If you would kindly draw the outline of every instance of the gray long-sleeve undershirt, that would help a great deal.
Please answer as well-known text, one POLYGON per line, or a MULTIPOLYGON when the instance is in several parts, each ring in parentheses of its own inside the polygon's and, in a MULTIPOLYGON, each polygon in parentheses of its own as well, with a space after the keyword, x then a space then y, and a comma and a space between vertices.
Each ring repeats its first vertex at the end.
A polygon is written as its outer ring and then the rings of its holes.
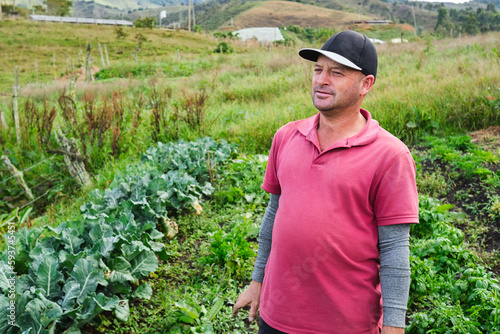
MULTIPOLYGON (((405 321, 410 281, 409 246, 409 238, 410 224, 395 224, 397 225, 378 226, 380 261, 380 280, 383 299, 383 312, 384 310, 383 322, 384 326, 405 327, 405 321)), ((272 238, 272 233, 274 224, 275 216, 279 206, 279 195, 271 194, 270 201, 263 218, 259 235, 259 249, 252 276, 252 279, 258 282, 263 282, 265 267, 271 250, 272 238)))

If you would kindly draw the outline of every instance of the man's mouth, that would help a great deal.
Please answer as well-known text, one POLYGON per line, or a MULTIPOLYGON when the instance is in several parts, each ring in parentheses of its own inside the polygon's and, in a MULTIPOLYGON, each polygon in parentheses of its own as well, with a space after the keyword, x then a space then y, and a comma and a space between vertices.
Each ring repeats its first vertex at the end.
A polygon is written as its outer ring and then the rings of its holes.
POLYGON ((319 89, 315 89, 314 92, 317 97, 325 97, 332 96, 333 94, 333 92, 327 90, 319 89))

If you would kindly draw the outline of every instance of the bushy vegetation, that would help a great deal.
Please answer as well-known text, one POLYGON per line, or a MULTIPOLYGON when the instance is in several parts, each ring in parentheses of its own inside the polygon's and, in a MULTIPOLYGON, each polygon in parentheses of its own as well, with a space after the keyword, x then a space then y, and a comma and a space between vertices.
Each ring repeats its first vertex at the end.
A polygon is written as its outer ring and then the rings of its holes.
MULTIPOLYGON (((13 253, 18 274, 16 306, 27 312, 18 312, 18 327, 6 327, 10 275, 0 275, 0 328, 19 332, 31 328, 47 332, 70 328, 107 333, 209 333, 256 333, 256 325, 244 322, 244 311, 237 319, 231 316, 231 303, 248 282, 257 248, 256 238, 268 196, 260 188, 270 144, 275 131, 285 123, 317 113, 309 99, 311 64, 296 56, 297 49, 328 36, 331 30, 295 30, 296 45, 253 49, 234 45, 229 38, 223 41, 235 49, 233 53, 214 53, 220 40, 192 34, 188 37, 203 39, 201 50, 196 50, 182 32, 141 31, 147 40, 163 42, 167 51, 156 49, 150 41, 141 44, 143 59, 136 63, 132 53, 137 42, 117 36, 113 29, 104 30, 110 37, 109 48, 124 49, 129 59, 98 71, 95 82, 70 88, 67 81, 57 88, 34 89, 22 97, 19 105, 21 145, 17 143, 10 97, 0 102, 8 128, 0 124, 0 144, 3 151, 24 175, 28 186, 38 200, 29 204, 25 192, 0 161, 0 231, 5 234, 2 273, 8 272, 13 253), (61 132, 74 143, 74 156, 85 165, 93 184, 83 188, 69 173, 54 132, 61 132), (12 236, 16 238, 15 253, 8 251, 12 236), (87 289, 81 288, 84 276, 93 284, 87 289)), ((415 148, 421 201, 421 224, 412 227, 412 282, 408 329, 411 333, 430 332, 445 333, 450 327, 454 333, 493 333, 498 327, 498 278, 489 271, 499 265, 497 254, 488 255, 472 247, 500 217, 498 190, 498 151, 484 151, 463 134, 499 123, 499 72, 492 70, 500 62, 496 34, 449 40, 417 39, 411 44, 377 46, 380 65, 376 84, 363 105, 387 129, 415 148), (490 195, 479 207, 467 200, 471 192, 455 191, 452 185, 462 180, 476 180, 490 195), (454 195, 464 205, 453 208, 428 196, 446 200, 454 195), (431 171, 423 168, 435 162, 445 167, 431 171), (461 208, 467 215, 457 216, 454 209, 461 208)), ((6 36, 7 46, 16 43, 12 35, 6 36)), ((76 42, 68 38, 68 48, 76 48, 76 42)), ((0 23, 0 29, 17 25, 0 23)))
POLYGON ((464 33, 471 35, 475 35, 481 32, 496 31, 500 31, 500 14, 493 3, 488 3, 486 8, 478 8, 476 11, 471 8, 457 10, 453 8, 448 11, 444 6, 440 7, 438 15, 438 19, 435 28, 437 32, 450 35, 464 33))
POLYGON ((112 311, 117 318, 126 322, 129 317, 129 298, 150 298, 152 293, 151 284, 137 285, 140 279, 157 270, 158 264, 157 254, 160 259, 167 260, 169 256, 164 243, 159 241, 166 235, 174 236, 178 225, 169 220, 186 210, 201 213, 201 202, 203 197, 212 194, 214 189, 209 180, 218 178, 217 170, 231 157, 232 149, 226 142, 217 143, 208 137, 189 144, 182 142, 150 148, 143 156, 140 164, 129 166, 125 172, 117 175, 106 191, 96 190, 90 194, 89 201, 80 208, 81 218, 74 221, 63 222, 55 228, 23 228, 14 233, 6 233, 7 250, 1 254, 0 273, 0 303, 3 317, 0 321, 0 332, 5 333, 16 333, 33 331, 38 333, 61 332, 69 328, 75 332, 104 311, 112 311), (13 301, 18 318, 10 323, 6 313, 13 301), (15 290, 12 297, 7 279, 16 279, 15 290))

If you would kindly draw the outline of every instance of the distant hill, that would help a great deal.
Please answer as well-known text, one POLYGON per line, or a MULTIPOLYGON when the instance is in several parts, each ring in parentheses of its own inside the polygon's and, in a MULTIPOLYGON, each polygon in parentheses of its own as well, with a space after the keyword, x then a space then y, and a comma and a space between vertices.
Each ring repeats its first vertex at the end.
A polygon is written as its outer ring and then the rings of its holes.
POLYGON ((313 5, 310 0, 282 1, 212 0, 208 0, 196 6, 196 23, 206 30, 214 30, 229 27, 232 18, 233 25, 239 28, 262 26, 279 26, 298 25, 304 28, 321 26, 328 27, 339 27, 353 21, 372 19, 387 19, 399 24, 409 24, 413 26, 416 20, 419 29, 430 30, 434 28, 437 18, 437 11, 434 7, 427 9, 420 3, 415 7, 400 3, 389 3, 379 0, 316 0, 313 5), (415 20, 413 18, 413 11, 415 15, 415 20))
POLYGON ((357 20, 369 20, 375 18, 372 16, 355 14, 332 9, 328 9, 308 4, 286 1, 266 1, 242 13, 234 19, 234 26, 238 28, 255 27, 268 27, 297 25, 303 27, 340 27, 357 20))
MULTIPOLYGON (((442 2, 410 2, 390 0, 295 0, 291 1, 221 0, 194 0, 195 4, 196 24, 205 30, 210 31, 229 28, 232 20, 234 28, 240 28, 262 26, 279 26, 298 25, 305 28, 321 26, 328 27, 339 27, 349 22, 370 19, 388 19, 397 24, 408 24, 415 26, 415 20, 419 30, 433 30, 437 20, 437 9, 442 2)), ((157 18, 162 9, 167 11, 167 17, 162 20, 163 26, 187 27, 188 0, 75 0, 73 4, 72 15, 82 17, 135 20, 140 17, 152 16, 157 18)), ((445 3, 446 6, 467 6, 474 8, 486 6, 483 2, 490 2, 490 0, 477 0, 466 4, 456 5, 445 3)), ((43 5, 43 0, 16 0, 16 4, 25 7, 36 5, 43 5)), ((500 2, 500 0, 491 0, 495 2, 500 2)))

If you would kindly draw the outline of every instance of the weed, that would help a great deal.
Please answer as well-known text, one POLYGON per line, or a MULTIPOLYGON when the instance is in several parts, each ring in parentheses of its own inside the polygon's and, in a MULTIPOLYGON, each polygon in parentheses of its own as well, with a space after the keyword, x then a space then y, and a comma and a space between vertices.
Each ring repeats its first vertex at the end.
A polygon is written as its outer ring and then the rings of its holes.
POLYGON ((448 186, 446 179, 442 173, 442 172, 438 170, 432 173, 426 172, 420 173, 417 179, 417 187, 420 194, 425 194, 425 195, 437 198, 441 198, 446 195, 448 186))
POLYGON ((204 122, 206 115, 206 103, 208 99, 208 96, 205 90, 194 91, 182 90, 183 99, 180 102, 174 103, 174 109, 173 118, 174 122, 178 120, 181 120, 191 127, 193 129, 197 130, 201 130, 201 134, 205 133, 206 129, 202 126, 204 122))
POLYGON ((217 46, 213 51, 215 53, 225 54, 229 54, 234 52, 234 50, 228 43, 224 41, 225 42, 220 42, 217 46))
POLYGON ((45 151, 48 147, 56 114, 56 109, 50 106, 48 101, 44 99, 40 108, 31 100, 26 100, 24 107, 24 119, 23 143, 28 147, 30 146, 31 138, 33 136, 37 137, 38 145, 45 151))
POLYGON ((151 134, 154 142, 157 142, 165 139, 165 136, 162 136, 162 130, 164 131, 166 128, 166 118, 165 113, 169 102, 172 95, 172 91, 169 87, 161 89, 153 83, 150 85, 152 86, 150 96, 150 105, 152 113, 151 116, 151 124, 152 130, 151 134))

